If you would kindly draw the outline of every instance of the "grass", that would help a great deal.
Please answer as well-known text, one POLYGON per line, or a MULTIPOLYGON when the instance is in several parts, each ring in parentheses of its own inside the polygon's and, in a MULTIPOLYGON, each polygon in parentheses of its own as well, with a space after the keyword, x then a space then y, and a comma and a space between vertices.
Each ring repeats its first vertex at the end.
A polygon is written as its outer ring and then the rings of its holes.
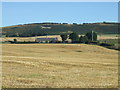
MULTIPOLYGON (((6 37, 2 38, 2 41, 13 41, 13 39, 17 39, 17 41, 24 42, 25 41, 26 42, 33 41, 31 42, 35 41, 36 38, 45 38, 46 36, 37 36, 35 37, 6 37)), ((59 41, 60 39, 61 41, 61 39, 60 35, 51 35, 47 36, 48 37, 47 38, 55 38, 57 37, 59 41)))
POLYGON ((3 87, 10 88, 44 88, 48 87, 53 88, 101 88, 114 88, 118 87, 118 51, 114 50, 112 50, 102 47, 93 45, 77 44, 3 44, 2 49, 3 47, 3 51, 2 62, 3 62, 2 67, 3 65, 2 70, 3 75, 2 76, 3 82, 3 87))
POLYGON ((108 43, 113 44, 116 46, 119 46, 119 42, 118 44, 119 39, 104 39, 99 41, 108 43))
POLYGON ((98 35, 98 40, 102 40, 109 39, 118 39, 119 35, 120 34, 100 34, 102 35, 98 35))

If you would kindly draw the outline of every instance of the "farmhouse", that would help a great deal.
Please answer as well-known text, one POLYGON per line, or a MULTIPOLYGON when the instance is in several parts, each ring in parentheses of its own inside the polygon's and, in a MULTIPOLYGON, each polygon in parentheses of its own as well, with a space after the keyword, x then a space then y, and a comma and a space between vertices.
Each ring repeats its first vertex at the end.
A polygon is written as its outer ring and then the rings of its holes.
POLYGON ((36 38, 35 41, 38 42, 49 42, 47 43, 52 42, 57 42, 58 40, 58 38, 36 38))

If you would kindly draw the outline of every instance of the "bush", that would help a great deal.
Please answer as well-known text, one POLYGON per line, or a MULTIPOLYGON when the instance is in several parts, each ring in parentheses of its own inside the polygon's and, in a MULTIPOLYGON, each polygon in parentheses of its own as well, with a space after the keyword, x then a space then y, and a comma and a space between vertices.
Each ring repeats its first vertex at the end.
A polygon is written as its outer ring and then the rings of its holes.
POLYGON ((87 36, 89 40, 93 41, 97 41, 97 33, 92 31, 90 32, 89 32, 85 35, 87 36))
POLYGON ((63 43, 64 42, 67 40, 68 36, 67 34, 64 34, 60 35, 62 39, 63 43))
POLYGON ((108 43, 101 43, 100 46, 114 46, 114 44, 108 43))
POLYGON ((81 36, 79 39, 80 44, 81 43, 84 43, 88 42, 88 38, 85 36, 81 36))
POLYGON ((45 43, 50 43, 47 41, 45 41, 45 43))
POLYGON ((68 43, 68 41, 65 41, 65 43, 68 43))
POLYGON ((17 42, 17 39, 13 39, 14 42, 17 42))
POLYGON ((79 38, 77 34, 76 33, 72 33, 69 35, 69 39, 73 40, 72 41, 72 43, 78 43, 79 42, 79 38))
POLYGON ((61 41, 57 41, 56 43, 63 43, 61 41))

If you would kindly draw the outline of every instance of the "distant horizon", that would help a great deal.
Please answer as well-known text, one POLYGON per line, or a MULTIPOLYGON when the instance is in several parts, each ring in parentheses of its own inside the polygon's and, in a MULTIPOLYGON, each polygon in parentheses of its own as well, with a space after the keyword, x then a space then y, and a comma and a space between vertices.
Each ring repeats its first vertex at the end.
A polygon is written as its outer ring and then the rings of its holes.
MULTIPOLYGON (((74 24, 74 21, 73 23, 61 22, 32 22, 30 23, 25 23, 21 24, 9 25, 12 26, 22 25, 29 24, 34 24, 47 23, 56 23, 61 24, 65 23, 70 24, 74 24)), ((82 24, 86 23, 90 24, 95 23, 105 23, 103 22, 108 23, 120 23, 118 22, 110 22, 104 21, 102 22, 90 22, 78 23, 75 24, 82 24)), ((10 27, 8 26, 3 26, 6 27, 10 27)))
POLYGON ((36 2, 3 2, 2 5, 2 26, 0 26, 0 27, 4 27, 17 25, 21 24, 38 23, 50 22, 57 23, 70 23, 68 24, 76 23, 80 24, 85 23, 89 23, 106 22, 118 22, 118 3, 116 2, 36 2))

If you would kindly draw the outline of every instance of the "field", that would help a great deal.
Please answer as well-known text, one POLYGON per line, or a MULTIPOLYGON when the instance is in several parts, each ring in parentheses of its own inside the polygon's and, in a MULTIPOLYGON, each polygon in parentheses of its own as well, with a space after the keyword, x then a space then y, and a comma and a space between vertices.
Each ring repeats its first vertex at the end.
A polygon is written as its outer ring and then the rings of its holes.
POLYGON ((2 83, 4 88, 27 88, 56 88, 114 88, 118 87, 118 51, 114 50, 112 50, 102 47, 94 45, 76 44, 3 44, 2 47, 3 51, 2 52, 2 79, 3 79, 2 83))
MULTIPOLYGON (((28 41, 35 41, 36 38, 58 38, 59 42, 60 41, 62 40, 60 36, 61 35, 49 35, 47 36, 43 36, 29 37, 6 37, 2 38, 2 41, 13 41, 13 39, 17 39, 17 41, 23 41, 21 42, 25 41, 27 42, 28 41)), ((118 35, 116 34, 101 34, 103 35, 98 35, 98 40, 112 39, 118 39, 118 35)))
POLYGON ((51 35, 47 36, 42 36, 30 37, 6 37, 2 38, 2 41, 13 41, 13 39, 17 39, 17 41, 21 41, 22 42, 27 41, 25 42, 31 41, 35 41, 36 38, 58 38, 59 41, 61 41, 61 39, 60 35, 51 35))
POLYGON ((120 39, 103 39, 99 41, 104 42, 108 42, 106 43, 114 44, 114 46, 120 46, 118 41, 120 40, 120 39))
POLYGON ((119 35, 117 34, 100 34, 102 35, 98 35, 98 40, 102 40, 109 39, 118 39, 119 37, 119 35))

